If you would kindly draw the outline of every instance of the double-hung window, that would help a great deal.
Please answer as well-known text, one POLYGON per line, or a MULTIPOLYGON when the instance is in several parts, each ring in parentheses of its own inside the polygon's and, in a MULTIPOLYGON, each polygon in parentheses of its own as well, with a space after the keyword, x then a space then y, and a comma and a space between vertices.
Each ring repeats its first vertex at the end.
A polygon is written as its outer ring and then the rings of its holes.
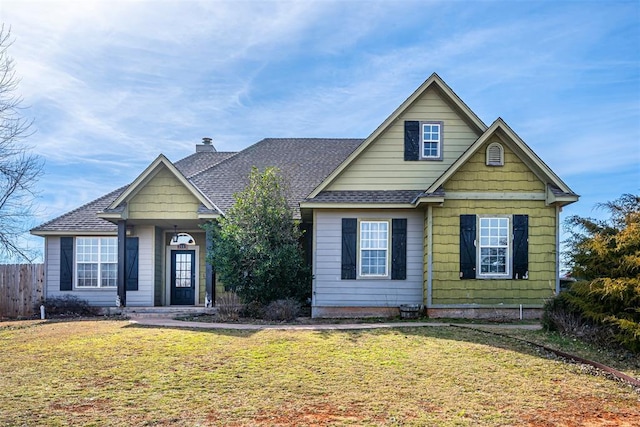
POLYGON ((360 257, 360 276, 373 276, 384 277, 388 276, 389 252, 389 221, 363 221, 360 221, 360 243, 359 247, 360 257))
POLYGON ((460 279, 509 279, 520 280, 529 278, 529 216, 524 214, 502 215, 487 215, 461 214, 460 219, 460 279))
POLYGON ((76 286, 79 288, 90 288, 115 287, 117 283, 117 238, 113 237, 78 237, 76 240, 76 263, 77 279, 76 286))
POLYGON ((442 159, 442 122, 421 122, 421 150, 422 148, 421 157, 424 159, 442 159))
POLYGON ((508 277, 510 274, 510 226, 508 217, 480 217, 479 220, 479 277, 508 277))

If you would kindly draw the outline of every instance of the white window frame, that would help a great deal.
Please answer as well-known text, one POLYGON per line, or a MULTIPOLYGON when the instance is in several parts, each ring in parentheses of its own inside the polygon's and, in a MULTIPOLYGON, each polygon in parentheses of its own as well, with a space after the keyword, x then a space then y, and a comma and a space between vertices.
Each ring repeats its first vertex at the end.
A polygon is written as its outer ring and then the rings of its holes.
POLYGON ((117 286, 117 272, 118 254, 117 237, 95 236, 81 236, 75 238, 75 264, 74 268, 75 286, 79 289, 94 289, 105 288, 112 289, 117 286), (86 274, 81 274, 81 266, 90 266, 96 265, 95 277, 86 277, 86 274), (115 267, 116 273, 115 277, 107 278, 103 278, 104 270, 103 266, 115 267), (86 279, 91 280, 96 279, 96 285, 87 285, 82 282, 86 279), (103 279, 110 280, 114 284, 103 284, 103 279), (95 252, 92 250, 86 251, 85 248, 95 248, 95 252))
POLYGON ((358 220, 358 276, 364 278, 386 278, 390 277, 390 254, 391 232, 391 221, 384 219, 358 220), (363 253, 370 250, 377 251, 384 251, 384 271, 380 273, 365 273, 363 269, 365 266, 363 260, 364 258, 363 253), (365 243, 365 237, 369 237, 367 233, 375 232, 371 230, 363 230, 365 225, 372 225, 370 224, 384 225, 386 228, 386 242, 382 245, 379 238, 373 239, 366 239, 369 243, 365 243))
POLYGON ((512 239, 513 241, 512 219, 510 215, 478 215, 477 224, 477 264, 476 269, 478 278, 498 278, 503 279, 511 277, 512 253, 512 239), (483 272, 483 266, 488 265, 483 263, 483 249, 500 251, 498 250, 503 249, 504 255, 492 254, 488 256, 498 257, 504 256, 504 272, 483 272), (506 227, 502 224, 506 221, 506 227), (504 241, 499 240, 504 237, 504 241), (482 233, 485 228, 486 232, 482 233))
MULTIPOLYGON (((442 160, 443 156, 442 152, 443 138, 443 122, 439 121, 421 121, 420 124, 420 158, 427 160, 442 160), (427 143, 430 144, 436 143, 437 151, 436 155, 425 155, 425 146, 427 143), (430 129, 437 128, 437 139, 431 138, 425 138, 425 128, 428 126, 432 128, 430 129)), ((427 134, 434 134, 433 129, 427 134)))

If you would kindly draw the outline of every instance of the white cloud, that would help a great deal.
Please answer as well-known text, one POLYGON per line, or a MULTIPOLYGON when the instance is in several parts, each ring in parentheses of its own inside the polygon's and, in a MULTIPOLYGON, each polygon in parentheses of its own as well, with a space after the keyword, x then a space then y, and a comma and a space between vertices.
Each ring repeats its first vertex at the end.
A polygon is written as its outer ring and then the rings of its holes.
POLYGON ((638 161, 631 153, 640 138, 638 94, 639 51, 631 45, 637 38, 638 5, 617 2, 605 9, 596 3, 464 2, 304 1, 47 1, 1 0, 0 20, 11 26, 16 41, 10 52, 16 59, 28 115, 34 115, 38 132, 32 141, 47 160, 48 181, 43 181, 49 213, 72 209, 135 178, 160 152, 175 160, 193 152, 193 144, 210 135, 219 150, 238 150, 266 136, 366 137, 434 71, 441 75, 471 108, 488 124, 501 115, 559 175, 579 175, 593 167, 603 175, 638 161), (594 124, 607 129, 607 154, 598 155, 600 138, 589 130, 594 124), (63 185, 71 190, 62 197, 55 187, 63 185))

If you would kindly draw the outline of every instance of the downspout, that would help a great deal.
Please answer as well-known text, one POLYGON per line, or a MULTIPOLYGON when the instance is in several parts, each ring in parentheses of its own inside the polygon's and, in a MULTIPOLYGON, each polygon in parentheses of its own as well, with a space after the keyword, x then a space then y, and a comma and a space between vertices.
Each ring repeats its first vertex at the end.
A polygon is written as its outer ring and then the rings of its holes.
POLYGON ((560 217, 561 207, 556 205, 556 258, 555 281, 555 293, 557 296, 560 292, 560 217))
POLYGON ((432 292, 433 270, 433 233, 432 235, 433 227, 433 209, 432 205, 428 205, 427 210, 427 308, 430 308, 432 305, 432 292))

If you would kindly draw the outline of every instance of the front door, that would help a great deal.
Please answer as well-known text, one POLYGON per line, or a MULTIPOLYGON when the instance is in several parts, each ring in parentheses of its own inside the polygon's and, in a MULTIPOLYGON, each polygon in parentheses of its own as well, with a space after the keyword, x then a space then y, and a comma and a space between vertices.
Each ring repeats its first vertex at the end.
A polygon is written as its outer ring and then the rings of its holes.
POLYGON ((195 305, 195 250, 172 250, 171 255, 171 305, 195 305))

